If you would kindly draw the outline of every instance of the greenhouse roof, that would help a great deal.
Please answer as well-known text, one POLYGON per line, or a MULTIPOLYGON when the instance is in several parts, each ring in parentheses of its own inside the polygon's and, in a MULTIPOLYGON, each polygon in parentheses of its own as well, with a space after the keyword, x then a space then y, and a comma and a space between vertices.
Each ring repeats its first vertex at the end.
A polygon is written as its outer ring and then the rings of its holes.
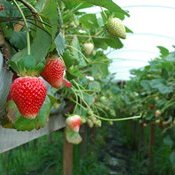
POLYGON ((116 80, 128 80, 130 76, 129 70, 142 67, 149 63, 147 62, 159 55, 159 50, 156 46, 162 46, 167 48, 171 51, 173 50, 173 46, 175 37, 175 27, 171 20, 175 14, 175 1, 169 0, 165 0, 167 1, 161 0, 157 1, 143 0, 142 1, 138 0, 113 0, 125 10, 129 11, 130 17, 124 20, 124 24, 130 28, 134 33, 132 34, 127 34, 127 39, 122 41, 124 45, 123 49, 112 51, 109 55, 113 61, 111 65, 110 64, 110 69, 111 73, 116 73, 116 80))

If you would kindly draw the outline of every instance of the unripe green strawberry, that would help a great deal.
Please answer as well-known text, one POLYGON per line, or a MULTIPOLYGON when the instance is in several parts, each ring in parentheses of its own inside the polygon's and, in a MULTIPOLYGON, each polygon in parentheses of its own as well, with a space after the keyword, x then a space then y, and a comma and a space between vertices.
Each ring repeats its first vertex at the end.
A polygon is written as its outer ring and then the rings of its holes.
POLYGON ((101 120, 96 120, 95 124, 97 127, 101 127, 102 123, 101 120))
POLYGON ((125 27, 122 22, 119 18, 109 18, 106 25, 108 32, 112 35, 116 37, 118 37, 124 39, 126 38, 126 31, 125 27))
POLYGON ((84 42, 83 48, 84 46, 84 50, 87 55, 91 55, 94 49, 94 44, 89 42, 85 43, 84 42))
POLYGON ((36 117, 39 112, 42 105, 46 97, 47 91, 47 89, 42 79, 35 77, 25 76, 27 77, 20 77, 14 80, 13 84, 11 86, 10 95, 12 100, 14 101, 18 108, 20 113, 26 118, 28 118, 32 119, 36 117))
POLYGON ((96 117, 92 115, 93 116, 89 116, 89 119, 95 124, 97 120, 97 118, 96 117))
POLYGON ((55 88, 59 88, 64 86, 69 87, 71 87, 72 86, 70 82, 66 79, 64 78, 65 74, 65 66, 61 59, 56 56, 53 56, 48 58, 44 69, 41 73, 41 76, 49 83, 55 88))
POLYGON ((91 121, 93 120, 87 119, 87 123, 90 128, 92 128, 94 125, 95 124, 91 121))
POLYGON ((81 123, 81 117, 78 115, 75 115, 71 116, 66 119, 66 123, 69 128, 73 131, 75 132, 79 132, 80 127, 81 123))

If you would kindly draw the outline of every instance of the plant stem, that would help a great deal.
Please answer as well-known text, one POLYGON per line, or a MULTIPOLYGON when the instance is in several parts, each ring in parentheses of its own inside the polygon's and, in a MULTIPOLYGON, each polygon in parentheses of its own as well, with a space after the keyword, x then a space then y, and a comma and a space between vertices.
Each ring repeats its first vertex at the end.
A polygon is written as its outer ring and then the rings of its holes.
POLYGON ((136 116, 123 118, 113 118, 115 119, 108 118, 110 119, 106 118, 104 118, 96 115, 95 114, 96 118, 98 118, 105 121, 123 121, 128 120, 141 118, 141 116, 136 116))
MULTIPOLYGON (((85 37, 83 38, 90 38, 88 37, 99 39, 105 39, 105 37, 99 37, 95 35, 80 35, 76 34, 77 37, 83 37, 81 38, 85 37)), ((67 34, 66 37, 74 37, 76 35, 67 34)))
POLYGON ((75 88, 71 88, 71 89, 73 92, 75 96, 75 101, 74 101, 76 105, 75 106, 74 110, 75 112, 77 108, 78 98, 78 97, 74 89, 75 88))
POLYGON ((108 18, 105 12, 102 7, 100 7, 102 12, 103 13, 105 18, 107 19, 108 18))
POLYGON ((45 25, 42 19, 39 15, 36 9, 29 3, 24 0, 17 0, 19 1, 30 10, 33 15, 37 17, 39 21, 41 21, 42 24, 45 29, 45 25))
POLYGON ((27 52, 29 56, 31 54, 30 41, 30 37, 29 28, 26 17, 25 16, 22 10, 16 1, 17 0, 13 0, 13 1, 17 7, 22 17, 26 28, 26 32, 27 44, 27 52))

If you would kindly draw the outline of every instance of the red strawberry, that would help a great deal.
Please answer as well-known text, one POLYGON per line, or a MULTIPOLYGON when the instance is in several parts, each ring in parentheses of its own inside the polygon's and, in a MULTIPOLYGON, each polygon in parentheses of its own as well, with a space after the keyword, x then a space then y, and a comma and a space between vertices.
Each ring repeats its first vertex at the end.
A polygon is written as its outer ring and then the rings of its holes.
POLYGON ((60 60, 57 56, 53 56, 50 58, 48 58, 44 69, 41 73, 41 76, 49 83, 54 87, 57 88, 59 88, 63 86, 70 87, 72 86, 70 82, 64 78, 65 72, 65 66, 61 59, 60 60))
POLYGON ((12 83, 11 88, 10 95, 12 99, 16 104, 21 114, 26 118, 31 118, 31 119, 36 117, 45 99, 47 93, 47 89, 42 79, 35 77, 25 76, 27 77, 20 77, 14 80, 13 85, 12 83))
POLYGON ((0 4, 0 11, 3 11, 5 9, 4 5, 0 4))
POLYGON ((66 123, 68 127, 72 130, 76 132, 78 132, 81 124, 81 117, 78 115, 74 115, 72 116, 71 116, 66 119, 66 123))

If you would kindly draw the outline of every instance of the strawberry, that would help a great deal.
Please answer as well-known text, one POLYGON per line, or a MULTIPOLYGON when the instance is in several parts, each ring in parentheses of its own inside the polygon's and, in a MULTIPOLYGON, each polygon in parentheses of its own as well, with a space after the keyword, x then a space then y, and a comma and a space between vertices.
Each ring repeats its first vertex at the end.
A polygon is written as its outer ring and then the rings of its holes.
POLYGON ((0 4, 0 11, 3 11, 5 9, 4 5, 0 4))
POLYGON ((20 112, 25 118, 29 118, 32 119, 36 117, 46 97, 47 91, 47 89, 42 79, 35 77, 25 76, 27 77, 20 77, 14 80, 13 84, 11 86, 10 95, 12 100, 14 101, 18 108, 20 112))
POLYGON ((89 42, 83 44, 84 50, 87 55, 91 55, 94 49, 94 44, 89 42))
POLYGON ((66 123, 69 128, 73 131, 78 132, 81 124, 81 117, 78 115, 75 115, 71 116, 66 119, 66 123))
POLYGON ((124 39, 126 38, 126 31, 125 27, 122 22, 119 18, 109 18, 106 25, 108 32, 112 35, 116 37, 118 37, 124 39))
POLYGON ((50 58, 48 58, 44 69, 41 73, 41 76, 49 83, 55 88, 59 88, 64 86, 69 87, 71 87, 72 86, 70 82, 66 79, 64 78, 65 74, 65 66, 61 59, 60 60, 57 56, 53 56, 50 58))
POLYGON ((155 117, 159 117, 161 115, 161 111, 160 110, 156 110, 155 113, 155 117))

